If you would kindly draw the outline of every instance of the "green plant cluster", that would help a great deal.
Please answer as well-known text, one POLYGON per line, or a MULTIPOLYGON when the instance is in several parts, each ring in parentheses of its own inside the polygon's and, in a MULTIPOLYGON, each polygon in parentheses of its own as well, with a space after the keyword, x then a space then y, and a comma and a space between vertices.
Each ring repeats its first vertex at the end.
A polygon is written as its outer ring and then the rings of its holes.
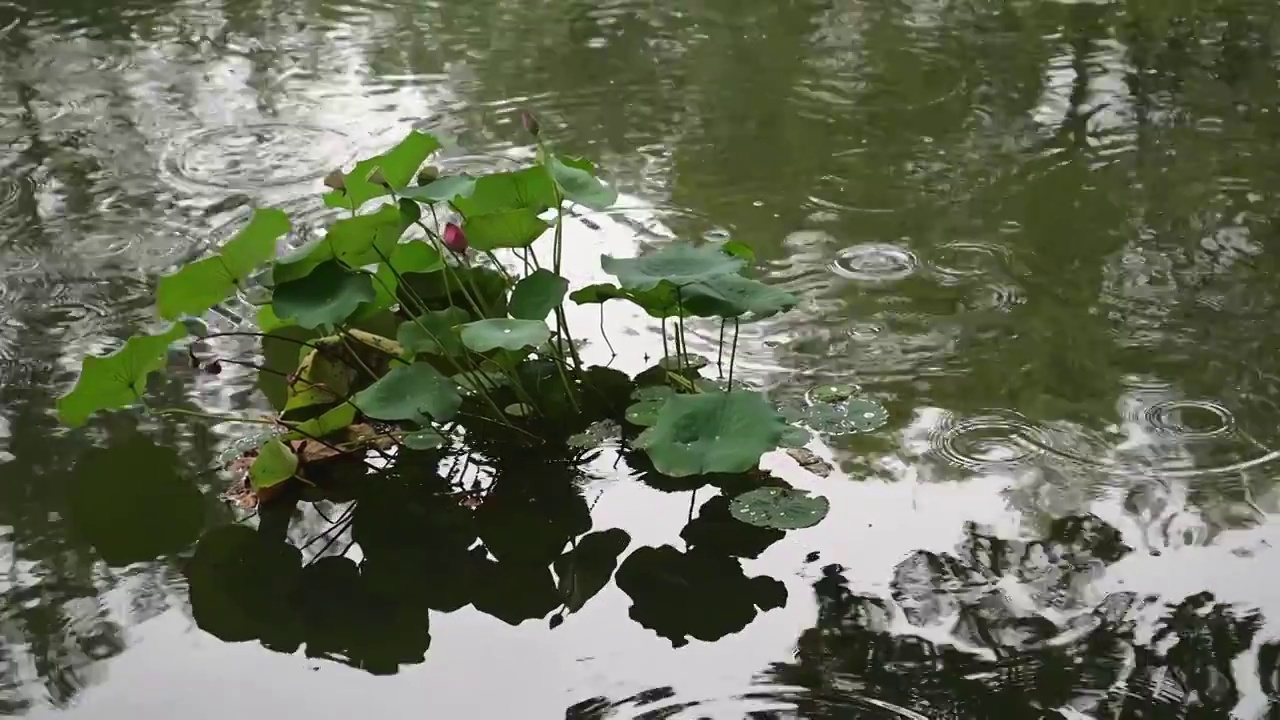
MULTIPOLYGON (((306 476, 305 443, 311 440, 341 454, 394 445, 417 452, 445 448, 499 428, 519 442, 570 442, 603 420, 641 430, 632 445, 645 451, 657 472, 674 477, 748 472, 771 450, 806 438, 762 395, 733 385, 739 325, 792 309, 795 296, 750 277, 754 254, 743 243, 674 244, 636 258, 602 256, 601 267, 617 281, 571 290, 561 271, 567 203, 601 211, 615 204, 617 192, 598 178, 592 163, 558 155, 539 138, 537 163, 517 170, 480 175, 441 175, 426 163, 442 144, 430 134, 414 131, 391 149, 326 178, 325 205, 349 211, 320 237, 277 257, 277 248, 291 230, 289 218, 279 209, 259 209, 221 250, 161 278, 156 289, 156 312, 171 325, 158 333, 136 335, 110 356, 85 358, 79 381, 57 403, 62 422, 79 427, 96 412, 138 405, 153 413, 181 413, 270 425, 278 430, 254 454, 248 477, 259 491, 306 476), (164 369, 169 348, 196 335, 186 348, 194 366, 217 373, 226 362, 251 367, 279 415, 269 418, 212 415, 188 410, 147 407, 143 397, 149 374, 164 369), (563 309, 564 300, 601 306, 614 301, 631 303, 662 322, 664 357, 655 368, 631 380, 603 367, 584 367, 563 309), (722 340, 717 365, 727 383, 699 376, 708 360, 691 356, 685 345, 685 319, 719 318, 722 340), (257 332, 209 332, 195 321, 232 297, 257 298, 257 332), (262 362, 203 354, 197 348, 229 334, 260 337, 262 362), (550 253, 535 251, 534 242, 551 233, 550 253), (612 401, 621 385, 630 400, 612 401)), ((807 526, 826 513, 826 505, 797 492, 749 497, 750 506, 734 513, 745 522, 784 527, 807 526)))

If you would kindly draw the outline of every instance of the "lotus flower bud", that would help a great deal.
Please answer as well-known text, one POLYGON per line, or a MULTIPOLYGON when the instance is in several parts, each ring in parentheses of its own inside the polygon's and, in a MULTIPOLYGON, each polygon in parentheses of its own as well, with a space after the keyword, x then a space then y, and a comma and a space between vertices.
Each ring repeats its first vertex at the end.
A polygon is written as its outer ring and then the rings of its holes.
POLYGON ((345 180, 345 176, 340 169, 335 169, 324 178, 324 185, 335 191, 344 192, 346 189, 345 180))
POLYGON ((450 250, 455 253, 461 254, 466 252, 468 248, 468 241, 461 227, 451 222, 446 224, 442 237, 444 245, 450 250))
POLYGON ((527 111, 521 111, 520 118, 523 127, 531 136, 538 137, 540 133, 540 125, 534 116, 527 111))
POLYGON ((390 186, 386 179, 380 166, 376 166, 370 171, 366 177, 367 181, 372 184, 386 187, 390 186))

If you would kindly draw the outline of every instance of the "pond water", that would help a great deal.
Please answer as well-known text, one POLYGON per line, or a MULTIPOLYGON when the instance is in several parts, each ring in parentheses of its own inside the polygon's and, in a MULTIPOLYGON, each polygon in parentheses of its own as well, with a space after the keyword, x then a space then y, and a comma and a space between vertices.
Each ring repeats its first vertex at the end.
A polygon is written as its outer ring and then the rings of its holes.
MULTIPOLYGON (((1280 323, 1280 234, 1280 6, 1269 0, 1054 2, 1046 0, 698 0, 681 4, 638 1, 230 0, 219 2, 0 0, 0 713, 43 718, 421 718, 699 718, 1276 717, 1280 709, 1280 522, 1280 323), (485 482, 576 487, 545 512, 589 511, 593 529, 625 529, 630 546, 720 546, 716 563, 612 583, 556 627, 541 604, 544 577, 487 579, 472 596, 420 600, 412 577, 394 619, 347 599, 339 566, 306 597, 284 595, 256 568, 190 568, 196 539, 241 517, 219 497, 230 480, 210 470, 248 434, 243 427, 110 414, 75 432, 60 427, 53 402, 74 383, 82 355, 106 351, 150 319, 154 278, 226 240, 257 206, 283 206, 300 227, 324 226, 319 182, 332 168, 386 148, 415 127, 449 139, 442 166, 486 169, 532 157, 517 113, 528 107, 560 146, 596 160, 623 195, 617 210, 574 220, 569 271, 575 286, 599 277, 598 254, 629 255, 676 241, 731 238, 752 246, 770 281, 802 298, 796 310, 742 329, 739 379, 796 403, 820 385, 854 384, 889 411, 887 423, 863 433, 824 436, 812 449, 836 467, 816 474, 785 453, 765 457, 764 468, 831 501, 830 515, 814 528, 761 537, 729 529, 714 488, 684 492, 637 472, 610 447, 573 479, 536 462, 461 471, 485 482), (249 604, 234 611, 191 596, 199 580, 249 604), (326 635, 290 636, 295 614, 326 635)), ((153 389, 165 402, 214 410, 266 408, 249 375, 231 367, 216 378, 174 370, 153 389)), ((402 517, 420 497, 393 483, 362 504, 365 540, 349 553, 436 537, 402 517)), ((656 324, 618 314, 606 324, 623 369, 640 369, 663 351, 656 324)), ((282 529, 301 547, 329 524, 316 506, 282 529)), ((691 324, 691 349, 714 354, 719 325, 691 324)), ((334 547, 304 546, 307 561, 351 546, 349 533, 334 547)), ((608 359, 595 335, 583 352, 608 359)), ((595 328, 594 309, 574 317, 595 328)))

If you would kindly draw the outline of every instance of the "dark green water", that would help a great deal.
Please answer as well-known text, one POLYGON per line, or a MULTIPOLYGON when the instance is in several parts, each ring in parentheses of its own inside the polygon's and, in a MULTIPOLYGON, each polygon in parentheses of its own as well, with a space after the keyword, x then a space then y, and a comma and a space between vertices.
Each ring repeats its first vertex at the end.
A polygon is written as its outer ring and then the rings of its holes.
MULTIPOLYGON (((765 0, 479 2, 276 0, 199 3, 0 0, 0 714, 78 718, 734 718, 1280 718, 1280 523, 1280 360, 1280 295, 1280 6, 1266 0, 1130 0, 1126 2, 765 0), (786 606, 757 612, 741 573, 700 570, 683 595, 608 587, 553 631, 530 582, 490 583, 449 613, 407 596, 396 622, 341 598, 340 581, 287 601, 266 586, 238 587, 256 610, 247 619, 191 606, 189 555, 197 537, 238 517, 219 497, 229 479, 208 471, 245 430, 111 415, 76 433, 58 428, 52 401, 73 383, 83 353, 107 351, 149 317, 154 276, 228 238, 254 205, 283 205, 298 224, 323 225, 318 181, 337 164, 384 148, 413 126, 452 138, 446 166, 483 168, 530 156, 516 113, 527 106, 562 147, 597 159, 623 192, 622 208, 576 228, 574 284, 599 276, 598 253, 628 254, 678 238, 733 237, 753 246, 774 282, 803 297, 800 309, 744 333, 739 373, 782 398, 798 398, 819 382, 855 382, 891 411, 886 427, 817 447, 840 467, 827 479, 809 475, 788 457, 768 457, 765 467, 832 500, 831 516, 814 528, 733 548, 748 576, 769 576, 787 587, 786 606), (268 636, 297 612, 368 653, 312 657, 268 636), (679 647, 636 620, 691 638, 679 647)), ((607 451, 562 501, 642 545, 683 547, 691 496, 645 484, 607 451)), ((265 407, 248 377, 229 369, 216 379, 174 372, 155 391, 169 403, 225 410, 265 407)), ((661 351, 656 328, 625 317, 611 321, 624 368, 661 351)), ((411 502, 387 490, 359 522, 382 528, 411 502)), ((287 531, 299 546, 328 524, 310 509, 287 531)), ((515 485, 523 468, 480 468, 475 478, 515 485)), ((713 348, 718 328, 696 327, 698 349, 713 348)), ((253 584, 228 569, 212 582, 253 584)))

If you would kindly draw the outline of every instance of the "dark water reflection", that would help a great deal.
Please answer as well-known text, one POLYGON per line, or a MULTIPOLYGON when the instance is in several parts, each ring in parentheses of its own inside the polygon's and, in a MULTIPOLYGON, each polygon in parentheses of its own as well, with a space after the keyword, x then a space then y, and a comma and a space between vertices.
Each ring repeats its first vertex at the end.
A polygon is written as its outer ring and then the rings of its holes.
MULTIPOLYGON (((701 0, 693 3, 230 0, 224 3, 0 1, 0 712, 97 717, 349 716, 568 717, 1272 717, 1280 688, 1275 532, 1280 366, 1275 362, 1280 191, 1280 8, 1264 0, 1087 3, 701 0), (112 415, 75 434, 59 429, 51 410, 86 352, 102 352, 150 321, 153 277, 227 238, 255 205, 283 205, 305 233, 331 216, 315 198, 318 179, 342 161, 380 149, 414 126, 449 138, 443 166, 483 168, 528 157, 515 114, 527 106, 562 146, 598 159, 623 192, 622 211, 593 216, 574 283, 595 277, 594 257, 683 238, 732 236, 753 246, 772 280, 804 298, 798 311, 743 330, 741 374, 782 400, 799 400, 817 383, 856 383, 890 410, 890 423, 873 433, 830 439, 820 449, 840 470, 820 481, 783 456, 766 462, 775 475, 831 497, 830 519, 790 536, 740 534, 713 488, 695 495, 656 481, 608 447, 578 475, 558 461, 504 463, 498 453, 445 476, 414 477, 365 490, 331 546, 311 542, 350 506, 327 503, 241 525, 218 497, 227 479, 209 471, 244 432, 112 415), (553 630, 563 539, 598 548, 585 565, 607 578, 618 530, 630 538, 600 592, 553 630), (502 529, 531 526, 530 503, 553 518, 545 545, 512 543, 502 529), (478 484, 485 499, 465 514, 430 491, 478 484), (431 538, 403 512, 464 518, 431 538), (467 553, 478 537, 494 557, 467 553)), ((169 405, 229 409, 264 407, 243 374, 201 379, 177 368, 154 389, 169 405)), ((657 350, 654 330, 618 321, 613 342, 636 355, 657 350)), ((715 343, 719 327, 693 327, 703 351, 715 343)))

